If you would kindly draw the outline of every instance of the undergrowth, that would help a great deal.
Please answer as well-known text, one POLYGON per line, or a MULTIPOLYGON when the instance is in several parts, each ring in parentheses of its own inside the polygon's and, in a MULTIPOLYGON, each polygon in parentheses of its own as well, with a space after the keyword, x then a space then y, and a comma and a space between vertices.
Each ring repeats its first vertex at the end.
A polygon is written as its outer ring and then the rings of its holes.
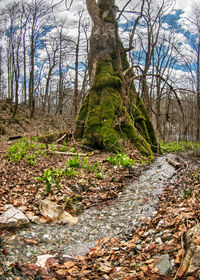
POLYGON ((23 159, 26 158, 31 165, 34 165, 36 160, 39 156, 44 155, 46 151, 45 150, 45 144, 40 144, 42 143, 37 142, 36 138, 31 139, 25 138, 23 138, 21 139, 9 147, 6 155, 12 162, 16 162, 15 161, 19 162, 23 159))
POLYGON ((188 142, 167 142, 161 141, 160 144, 161 147, 164 151, 169 152, 174 152, 189 151, 193 151, 200 150, 200 143, 188 142))

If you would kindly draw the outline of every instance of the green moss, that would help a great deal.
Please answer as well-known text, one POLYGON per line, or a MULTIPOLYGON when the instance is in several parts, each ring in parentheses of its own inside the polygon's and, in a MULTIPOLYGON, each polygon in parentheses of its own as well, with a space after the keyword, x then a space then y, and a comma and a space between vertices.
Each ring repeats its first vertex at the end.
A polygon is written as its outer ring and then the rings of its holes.
POLYGON ((0 125, 0 135, 5 135, 6 133, 6 131, 4 127, 0 125))
POLYGON ((121 126, 122 132, 125 136, 125 138, 130 139, 133 144, 137 150, 138 149, 143 155, 147 155, 152 157, 153 159, 153 154, 151 150, 151 148, 147 141, 140 135, 136 129, 130 116, 126 110, 124 107, 124 109, 125 119, 121 126))
POLYGON ((162 151, 159 144, 156 136, 155 133, 151 120, 144 104, 141 98, 139 96, 137 100, 137 105, 140 110, 141 110, 143 117, 144 115, 145 120, 145 125, 144 123, 142 124, 144 128, 144 124, 145 126, 145 130, 144 132, 146 136, 147 141, 149 142, 153 151, 156 152, 162 153, 162 151))
POLYGON ((118 91, 112 88, 107 87, 102 90, 100 96, 96 91, 92 90, 90 93, 90 99, 88 108, 89 108, 85 124, 85 129, 83 137, 83 141, 84 145, 90 145, 94 146, 98 148, 103 148, 105 147, 109 150, 114 150, 114 148, 118 150, 120 149, 120 146, 116 132, 113 127, 113 123, 117 112, 120 105, 120 95, 118 91), (113 142, 114 144, 115 147, 113 147, 113 142))
MULTIPOLYGON (((82 141, 83 145, 99 149, 103 149, 114 152, 120 151, 124 150, 120 143, 120 138, 129 139, 135 147, 137 149, 143 154, 153 158, 153 154, 151 148, 152 140, 149 135, 146 123, 150 121, 144 105, 138 101, 133 87, 129 93, 129 111, 123 104, 120 92, 121 90, 121 81, 118 75, 117 70, 116 59, 112 56, 98 63, 97 68, 95 81, 89 93, 88 98, 82 107, 77 120, 77 124, 81 121, 83 125, 80 135, 82 136, 82 141), (116 117, 118 121, 116 126, 116 117), (137 100, 139 104, 135 104, 137 100)), ((128 62, 124 55, 124 66, 128 62)))
POLYGON ((97 65, 97 72, 95 82, 93 86, 93 89, 96 90, 100 90, 106 87, 111 87, 120 90, 121 86, 121 81, 119 77, 117 75, 113 68, 112 59, 110 58, 107 59, 101 62, 97 65))
POLYGON ((87 95, 86 99, 82 106, 81 107, 81 108, 76 121, 76 128, 74 133, 74 137, 77 139, 78 139, 82 138, 84 131, 85 122, 87 114, 88 109, 89 95, 87 95))
POLYGON ((109 23, 114 23, 114 19, 113 18, 108 16, 109 17, 104 17, 104 22, 109 22, 107 23, 111 22, 109 23))
POLYGON ((71 197, 67 197, 65 200, 65 207, 70 210, 73 210, 73 198, 71 197))
MULTIPOLYGON (((57 132, 48 134, 38 137, 38 141, 43 143, 48 144, 55 142, 55 141, 63 136, 63 135, 68 134, 68 133, 64 131, 61 133, 62 132, 57 132)), ((63 141, 65 140, 67 139, 63 139, 63 141)))

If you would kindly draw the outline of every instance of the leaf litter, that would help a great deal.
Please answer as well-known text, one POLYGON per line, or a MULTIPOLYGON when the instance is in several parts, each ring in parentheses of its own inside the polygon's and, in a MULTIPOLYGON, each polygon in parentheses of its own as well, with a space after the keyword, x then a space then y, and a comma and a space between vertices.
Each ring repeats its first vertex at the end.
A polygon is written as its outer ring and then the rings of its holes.
MULTIPOLYGON (((43 226, 40 237, 31 235, 30 229, 23 229, 12 231, 1 231, 1 253, 2 265, 0 273, 4 279, 103 279, 183 279, 192 280, 199 279, 199 271, 195 275, 185 276, 186 267, 180 267, 185 254, 184 236, 185 232, 199 221, 199 180, 197 172, 199 165, 199 159, 194 163, 189 157, 187 168, 178 171, 175 180, 166 179, 164 191, 161 186, 154 195, 151 189, 145 189, 141 203, 144 207, 148 204, 149 209, 144 210, 154 215, 148 215, 142 211, 135 222, 128 220, 130 215, 125 216, 129 224, 124 224, 124 218, 122 214, 121 225, 115 225, 114 229, 108 229, 110 212, 116 211, 117 200, 120 200, 127 184, 131 177, 136 179, 140 172, 141 164, 132 169, 116 168, 105 162, 106 154, 94 153, 93 158, 94 162, 101 160, 104 172, 104 180, 98 180, 94 174, 82 169, 81 174, 63 181, 59 190, 55 188, 50 194, 44 194, 44 187, 36 182, 31 178, 42 175, 45 169, 54 166, 63 166, 66 161, 63 156, 51 155, 46 159, 40 158, 34 166, 30 166, 26 160, 16 163, 12 163, 7 159, 2 158, 0 174, 1 180, 0 192, 1 196, 0 205, 0 212, 5 211, 5 204, 12 204, 20 209, 25 213, 31 213, 38 216, 43 226), (91 239, 89 235, 76 246, 74 251, 62 251, 63 243, 69 245, 71 242, 64 233, 60 235, 61 242, 48 247, 51 240, 47 228, 55 234, 59 234, 63 226, 58 226, 58 231, 54 231, 55 225, 40 215, 38 207, 40 200, 44 197, 49 197, 60 204, 65 204, 65 196, 72 196, 76 193, 81 194, 85 210, 81 217, 87 216, 87 210, 90 218, 98 213, 91 224, 98 220, 103 222, 98 226, 103 229, 103 236, 98 236, 99 240, 94 239, 92 243, 86 243, 91 239), (43 243, 43 255, 51 253, 44 263, 44 268, 37 265, 35 259, 29 256, 29 263, 24 256, 9 263, 9 256, 13 254, 13 248, 19 240, 19 246, 29 247, 29 251, 38 257, 37 248, 43 243), (160 274, 157 265, 166 253, 169 257, 171 265, 168 274, 160 274), (77 255, 79 245, 82 246, 83 255, 77 255), (156 197, 160 201, 155 212, 155 207, 156 197), (153 208, 149 207, 152 201, 153 208), (20 238, 24 238, 21 244, 20 238)), ((127 203, 132 200, 133 193, 129 193, 125 199, 127 203)), ((32 234, 38 225, 34 223, 31 227, 32 234)), ((128 212, 134 211, 128 203, 128 212)), ((68 231, 74 233, 72 226, 68 231)), ((117 220, 119 215, 111 217, 117 220)), ((75 234, 75 240, 80 237, 75 234)), ((81 236, 85 237, 84 230, 81 236)), ((160 186, 164 182, 160 180, 160 186)), ((83 228, 80 222, 79 226, 83 228)), ((156 187, 152 184, 153 189, 156 187)), ((136 192, 140 193, 140 189, 136 192)))

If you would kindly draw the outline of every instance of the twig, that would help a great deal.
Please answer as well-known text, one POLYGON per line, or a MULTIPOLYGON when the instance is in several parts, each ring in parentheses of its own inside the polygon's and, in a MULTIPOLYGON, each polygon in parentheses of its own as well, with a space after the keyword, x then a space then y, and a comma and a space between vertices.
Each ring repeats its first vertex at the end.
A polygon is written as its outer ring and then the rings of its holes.
MULTIPOLYGON (((52 154, 52 155, 56 154, 65 155, 70 155, 74 156, 78 154, 77 153, 67 152, 56 151, 52 151, 46 150, 47 154, 52 154)), ((78 153, 79 156, 86 156, 87 154, 78 153)))
MULTIPOLYGON (((180 265, 176 273, 174 278, 173 279, 173 280, 177 280, 176 279, 182 266, 184 260, 183 255, 182 253, 182 260, 180 265)), ((182 232, 181 237, 181 246, 183 250, 184 248, 184 243, 183 238, 184 232, 182 232)))
POLYGON ((62 141, 67 135, 68 134, 65 134, 55 142, 56 144, 62 141))

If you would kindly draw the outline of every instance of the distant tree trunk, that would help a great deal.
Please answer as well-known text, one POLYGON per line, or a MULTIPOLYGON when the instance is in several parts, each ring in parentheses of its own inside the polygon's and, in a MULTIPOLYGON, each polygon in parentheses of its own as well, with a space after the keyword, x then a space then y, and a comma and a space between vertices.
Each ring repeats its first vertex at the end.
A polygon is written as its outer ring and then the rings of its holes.
POLYGON ((135 148, 145 155, 153 156, 153 151, 159 151, 159 146, 154 131, 153 127, 143 102, 136 92, 133 82, 130 82, 133 73, 130 71, 123 72, 129 68, 129 66, 124 48, 118 34, 118 28, 116 20, 115 4, 115 0, 99 0, 97 5, 96 0, 87 0, 87 9, 94 23, 90 41, 89 68, 90 82, 91 84, 89 93, 79 113, 77 120, 75 134, 75 138, 82 138, 83 145, 95 148, 103 149, 114 152, 124 150, 123 143, 126 139, 129 144, 132 143, 135 148))
POLYGON ((63 112, 63 78, 62 61, 63 60, 62 53, 62 33, 60 33, 59 51, 59 74, 58 91, 59 94, 58 99, 58 106, 57 111, 59 114, 61 116, 63 112))
POLYGON ((74 90, 74 98, 73 102, 74 112, 74 119, 76 118, 78 110, 78 97, 79 93, 78 86, 78 75, 79 59, 79 53, 80 43, 81 27, 81 21, 82 13, 81 13, 79 18, 78 29, 78 36, 76 44, 75 55, 75 73, 74 90))
POLYGON ((26 73, 26 42, 25 33, 24 31, 23 38, 23 64, 24 68, 23 69, 23 73, 24 77, 23 78, 24 94, 24 101, 26 105, 27 101, 27 88, 26 73))
POLYGON ((199 42, 198 40, 197 53, 197 125, 196 140, 199 141, 200 139, 200 37, 198 38, 199 42))
POLYGON ((32 118, 34 114, 35 108, 35 102, 34 97, 35 99, 34 92, 34 53, 35 55, 34 46, 34 36, 33 31, 32 29, 31 39, 30 56, 30 67, 29 84, 29 101, 30 117, 32 118))

